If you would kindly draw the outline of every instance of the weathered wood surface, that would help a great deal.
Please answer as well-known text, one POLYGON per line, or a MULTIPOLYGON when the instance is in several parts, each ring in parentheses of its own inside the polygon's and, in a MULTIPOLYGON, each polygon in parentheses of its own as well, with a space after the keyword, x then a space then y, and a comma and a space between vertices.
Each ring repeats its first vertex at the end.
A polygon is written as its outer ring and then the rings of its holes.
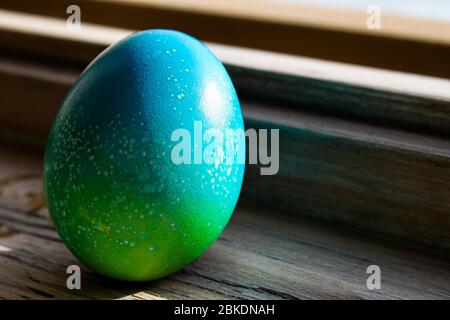
POLYGON ((38 155, 2 145, 0 149, 0 298, 37 299, 205 299, 320 299, 450 299, 450 261, 386 242, 355 234, 351 230, 339 229, 332 225, 318 224, 298 217, 282 216, 272 212, 249 210, 239 206, 225 232, 211 249, 197 261, 183 270, 162 280, 145 283, 125 283, 108 280, 83 269, 82 290, 68 290, 65 285, 67 265, 78 263, 61 242, 53 228, 43 201, 41 176, 42 168, 41 159, 38 155), (381 290, 367 290, 366 285, 366 268, 373 264, 379 265, 382 273, 381 290))
MULTIPOLYGON (((243 100, 242 105, 247 127, 264 128, 280 128, 280 172, 275 176, 262 176, 251 166, 246 177, 243 194, 245 200, 281 211, 345 223, 367 231, 393 237, 439 250, 444 255, 450 255, 450 166, 450 142, 447 138, 421 134, 314 113, 304 110, 286 107, 283 103, 272 104, 243 100)), ((7 139, 45 146, 48 131, 61 101, 77 77, 77 69, 4 58, 0 60, 0 85, 3 89, 0 95, 0 136, 7 139)))
MULTIPOLYGON (((315 112, 321 112, 394 126, 402 126, 409 130, 424 130, 450 136, 450 80, 441 79, 381 70, 300 57, 272 53, 208 43, 210 47, 226 66, 240 95, 252 99, 263 99, 286 103, 294 109, 308 109, 315 112)), ((107 27, 85 23, 80 30, 69 30, 64 20, 8 12, 0 10, 0 48, 18 57, 22 56, 51 61, 51 65, 72 65, 73 73, 77 75, 91 60, 109 45, 123 38, 133 32, 132 30, 107 27)))
POLYGON ((450 24, 404 17, 393 17, 383 12, 382 29, 372 30, 367 29, 367 13, 363 10, 359 12, 342 10, 332 10, 321 7, 282 3, 250 3, 245 0, 223 0, 219 1, 185 0, 168 1, 160 0, 135 1, 125 0, 40 0, 20 0, 0 2, 0 8, 57 17, 65 20, 68 16, 65 11, 69 5, 77 4, 82 10, 82 22, 89 22, 139 30, 154 28, 176 29, 189 33, 203 40, 273 51, 282 52, 331 60, 445 77, 450 77, 450 65, 448 61, 450 50, 450 24))
POLYGON ((304 215, 338 223, 343 223, 357 229, 406 241, 411 244, 425 245, 432 250, 436 250, 442 255, 450 256, 450 140, 379 127, 331 117, 320 116, 278 107, 276 113, 271 112, 271 107, 247 101, 244 105, 247 126, 251 128, 280 128, 280 167, 276 176, 261 176, 258 166, 248 166, 244 183, 243 201, 273 210, 298 215, 304 215))

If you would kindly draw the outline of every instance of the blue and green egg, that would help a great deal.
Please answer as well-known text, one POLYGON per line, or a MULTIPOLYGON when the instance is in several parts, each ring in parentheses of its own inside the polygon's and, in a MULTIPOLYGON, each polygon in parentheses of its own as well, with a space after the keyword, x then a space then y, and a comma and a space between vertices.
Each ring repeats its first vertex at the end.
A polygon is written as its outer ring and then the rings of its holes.
MULTIPOLYGON (((201 121, 204 131, 210 128, 243 130, 243 122, 238 99, 231 81, 222 64, 205 45, 193 38, 180 32, 165 30, 151 30, 134 34, 107 49, 88 66, 65 99, 51 129, 45 156, 45 189, 49 210, 59 235, 70 250, 81 262, 96 272, 116 279, 140 281, 163 277, 183 267, 201 255, 218 237, 225 227, 235 207, 240 192, 244 171, 244 163, 176 164, 171 159, 172 149, 177 142, 170 140, 173 131, 183 127, 193 134, 195 121, 201 121)), ((245 153, 245 139, 235 140, 235 149, 245 153)))

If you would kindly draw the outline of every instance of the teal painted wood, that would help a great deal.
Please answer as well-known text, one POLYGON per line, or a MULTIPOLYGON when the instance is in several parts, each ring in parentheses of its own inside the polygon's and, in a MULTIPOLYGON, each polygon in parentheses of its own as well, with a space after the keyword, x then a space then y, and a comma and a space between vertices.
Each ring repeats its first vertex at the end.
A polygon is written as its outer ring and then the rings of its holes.
POLYGON ((247 166, 241 203, 297 215, 303 215, 346 225, 361 231, 401 240, 411 245, 420 245, 446 256, 450 256, 450 153, 450 141, 392 130, 381 129, 374 126, 354 124, 355 122, 297 112, 280 108, 280 119, 270 119, 270 112, 262 106, 243 102, 247 128, 280 128, 280 170, 276 176, 261 176, 259 167, 254 165, 247 166))
POLYGON ((253 100, 271 101, 275 103, 281 103, 289 105, 292 109, 309 110, 316 112, 326 113, 337 116, 351 118, 387 126, 400 127, 406 130, 428 132, 450 136, 450 81, 448 85, 449 99, 409 94, 402 92, 391 92, 366 86, 315 78, 297 74, 280 74, 264 71, 264 66, 259 70, 231 65, 226 65, 229 71, 241 97, 253 100))

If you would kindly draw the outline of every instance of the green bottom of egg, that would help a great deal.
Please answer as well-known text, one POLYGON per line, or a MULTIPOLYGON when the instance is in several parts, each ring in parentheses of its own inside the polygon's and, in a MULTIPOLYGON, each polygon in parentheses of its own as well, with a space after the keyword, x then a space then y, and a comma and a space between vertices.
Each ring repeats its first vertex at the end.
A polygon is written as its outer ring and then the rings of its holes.
MULTIPOLYGON (((49 138, 44 161, 44 185, 49 211, 59 235, 68 248, 84 265, 103 275, 121 280, 142 281, 160 278, 175 272, 200 256, 219 236, 228 222, 234 209, 240 192, 245 165, 236 161, 229 164, 225 162, 176 164, 171 157, 173 148, 179 141, 172 141, 172 133, 181 127, 194 135, 195 122, 200 122, 203 129, 243 129, 243 121, 238 100, 229 76, 220 62, 208 48, 194 38, 178 32, 163 30, 136 33, 107 49, 85 70, 64 101, 54 122, 49 138)), ((245 140, 241 137, 234 142, 236 160, 245 149, 245 140)))
MULTIPOLYGON (((80 212, 76 215, 68 216, 60 226, 59 231, 67 246, 71 249, 72 253, 91 269, 106 276, 123 280, 140 281, 161 278, 178 270, 202 254, 205 249, 219 236, 229 218, 218 214, 217 204, 199 203, 194 199, 183 199, 187 207, 178 206, 176 212, 172 204, 160 204, 154 206, 131 190, 120 194, 128 202, 120 204, 115 204, 113 210, 111 203, 117 200, 114 191, 106 192, 106 196, 98 198, 87 195, 79 195, 85 199, 94 198, 94 205, 89 205, 85 212, 76 203, 72 204, 80 212)), ((94 180, 91 184, 102 190, 108 190, 108 185, 100 185, 94 180)), ((99 195, 94 191, 93 195, 99 195)))

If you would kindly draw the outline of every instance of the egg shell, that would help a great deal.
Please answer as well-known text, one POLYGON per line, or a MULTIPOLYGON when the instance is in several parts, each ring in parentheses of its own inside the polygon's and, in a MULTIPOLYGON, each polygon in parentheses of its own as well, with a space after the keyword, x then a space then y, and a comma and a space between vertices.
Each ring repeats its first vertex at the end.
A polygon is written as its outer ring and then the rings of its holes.
POLYGON ((240 137, 234 141, 235 154, 233 163, 207 163, 175 164, 171 157, 174 146, 180 141, 172 141, 173 131, 184 127, 190 134, 194 145, 194 123, 201 123, 203 131, 214 128, 223 132, 227 129, 244 130, 243 121, 237 96, 232 83, 223 65, 205 45, 184 33, 167 30, 150 30, 136 33, 113 45, 100 54, 86 69, 64 100, 51 129, 44 161, 44 185, 49 211, 60 237, 72 253, 87 267, 106 276, 123 280, 141 281, 161 278, 178 270, 200 256, 220 235, 230 218, 240 193, 245 165, 237 160, 245 151, 245 137, 240 137))

